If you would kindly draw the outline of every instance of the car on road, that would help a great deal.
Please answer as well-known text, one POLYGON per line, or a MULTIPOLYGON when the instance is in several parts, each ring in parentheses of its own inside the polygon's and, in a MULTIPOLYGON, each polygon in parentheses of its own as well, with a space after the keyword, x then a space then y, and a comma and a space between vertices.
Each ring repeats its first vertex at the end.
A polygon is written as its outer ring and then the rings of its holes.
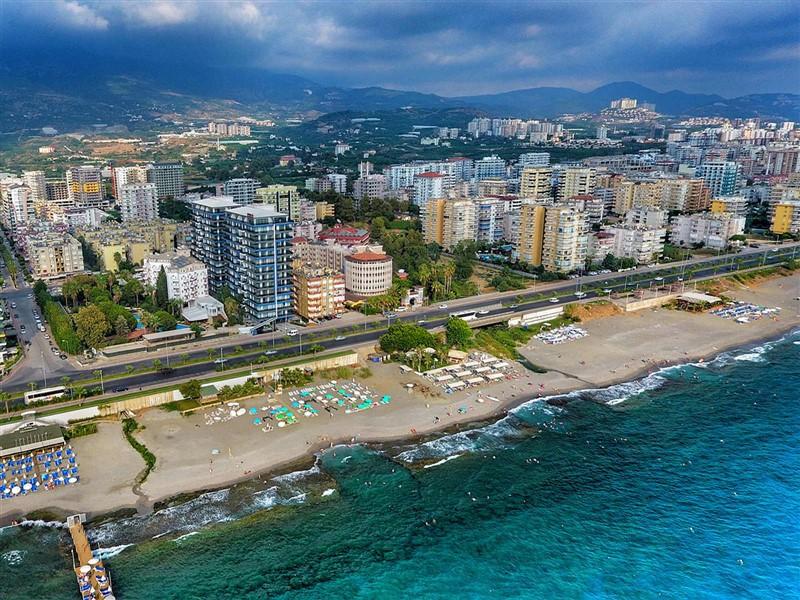
POLYGON ((417 324, 425 324, 427 322, 426 319, 419 319, 417 322, 417 324))
POLYGON ((439 307, 439 309, 447 309, 448 307, 448 305, 446 304, 440 304, 439 307))
POLYGON ((559 301, 560 300, 556 297, 553 297, 549 299, 550 304, 551 303, 558 303, 559 301))
POLYGON ((19 318, 19 314, 18 313, 14 313, 13 316, 16 320, 17 319, 19 318))
POLYGON ((59 355, 59 358, 62 360, 66 360, 68 358, 66 354, 63 353, 59 355))
POLYGON ((115 393, 119 393, 123 392, 128 391, 129 388, 124 386, 120 386, 122 387, 117 387, 112 389, 112 392, 115 393))
POLYGON ((26 327, 23 323, 21 326, 20 324, 20 331, 23 333, 27 332, 26 331, 26 327))
POLYGON ((613 291, 609 288, 606 288, 602 290, 604 294, 609 294, 613 291))
POLYGON ((275 350, 265 350, 263 354, 267 356, 273 355, 277 354, 277 351, 275 350))
POLYGON ((342 335, 335 337, 335 341, 342 341, 346 339, 345 336, 340 336, 342 335))
POLYGON ((490 311, 487 309, 482 309, 478 311, 478 314, 483 315, 489 314, 490 311))
POLYGON ((11 308, 16 310, 17 306, 16 302, 12 302, 11 304, 11 308))
POLYGON ((229 360, 226 358, 217 358, 219 359, 215 359, 214 362, 216 364, 223 364, 229 360))
POLYGON ((33 294, 31 293, 30 293, 26 296, 30 299, 31 298, 33 298, 33 294))
POLYGON ((297 336, 299 333, 300 332, 296 329, 291 329, 287 331, 287 336, 292 337, 297 336))
POLYGON ((575 296, 580 299, 586 296, 586 294, 587 293, 578 291, 578 292, 575 293, 575 296))

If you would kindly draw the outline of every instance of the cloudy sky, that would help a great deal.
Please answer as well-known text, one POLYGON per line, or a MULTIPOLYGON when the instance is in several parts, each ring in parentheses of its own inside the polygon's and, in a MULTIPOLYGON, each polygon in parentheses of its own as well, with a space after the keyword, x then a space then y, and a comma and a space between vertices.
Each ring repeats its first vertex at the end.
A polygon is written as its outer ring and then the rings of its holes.
POLYGON ((595 2, 529 1, 460 2, 456 1, 331 1, 103 0, 0 0, 0 51, 40 56, 101 55, 113 60, 139 58, 195 67, 256 67, 304 76, 324 84, 355 86, 376 85, 454 95, 486 93, 536 86, 566 86, 585 91, 612 81, 633 80, 661 91, 676 89, 732 96, 760 92, 800 92, 800 1, 742 1, 728 0, 595 2))

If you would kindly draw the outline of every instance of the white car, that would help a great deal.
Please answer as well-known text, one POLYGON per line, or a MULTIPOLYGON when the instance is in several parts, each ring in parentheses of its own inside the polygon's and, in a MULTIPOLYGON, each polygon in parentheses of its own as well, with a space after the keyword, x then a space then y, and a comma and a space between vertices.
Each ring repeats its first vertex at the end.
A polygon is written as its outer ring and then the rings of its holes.
POLYGON ((440 304, 439 307, 441 309, 447 309, 448 307, 448 305, 446 304, 440 304))
POLYGON ((263 352, 264 355, 268 356, 277 354, 277 351, 275 350, 268 350, 263 352))
POLYGON ((483 309, 478 311, 478 314, 483 315, 489 314, 490 311, 486 309, 483 309))
POLYGON ((549 299, 550 304, 551 303, 558 303, 559 301, 560 300, 556 297, 553 297, 549 299))
POLYGON ((346 339, 346 337, 340 335, 335 337, 335 341, 342 341, 346 339))
POLYGON ((291 337, 297 336, 299 333, 300 332, 296 329, 291 329, 287 331, 287 335, 291 337))
POLYGON ((586 296, 586 293, 582 292, 578 291, 580 292, 576 292, 575 295, 578 298, 582 298, 586 296))

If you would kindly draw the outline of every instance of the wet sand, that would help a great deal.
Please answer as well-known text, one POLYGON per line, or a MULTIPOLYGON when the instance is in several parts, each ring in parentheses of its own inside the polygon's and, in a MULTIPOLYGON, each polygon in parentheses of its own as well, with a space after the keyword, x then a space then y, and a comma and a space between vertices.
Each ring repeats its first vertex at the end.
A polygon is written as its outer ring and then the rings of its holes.
MULTIPOLYGON (((480 388, 483 396, 494 396, 501 401, 476 402, 476 389, 447 396, 431 382, 413 374, 402 374, 397 364, 369 364, 372 376, 358 381, 380 394, 392 395, 392 403, 354 414, 335 413, 332 417, 322 410, 316 418, 299 417, 298 424, 264 433, 249 415, 207 426, 201 411, 186 417, 159 409, 150 409, 136 416, 145 429, 136 435, 157 457, 157 465, 137 496, 131 489, 136 476, 144 464, 123 438, 118 424, 103 423, 98 434, 76 439, 74 445, 80 462, 82 479, 80 485, 31 495, 1 504, 0 524, 34 510, 47 509, 62 513, 81 512, 97 515, 128 507, 148 511, 153 504, 181 493, 220 487, 293 465, 330 444, 397 440, 463 427, 471 423, 488 420, 537 395, 549 395, 629 381, 663 366, 707 359, 727 350, 775 338, 800 325, 797 303, 799 276, 773 279, 755 288, 729 292, 738 299, 784 308, 778 317, 740 324, 711 315, 656 309, 593 320, 583 325, 590 336, 560 345, 547 345, 535 340, 519 351, 533 362, 549 370, 541 375, 516 367, 519 378, 480 388), (415 389, 409 393, 404 384, 415 383, 415 389)), ((264 397, 241 403, 245 408, 265 406, 264 397)))

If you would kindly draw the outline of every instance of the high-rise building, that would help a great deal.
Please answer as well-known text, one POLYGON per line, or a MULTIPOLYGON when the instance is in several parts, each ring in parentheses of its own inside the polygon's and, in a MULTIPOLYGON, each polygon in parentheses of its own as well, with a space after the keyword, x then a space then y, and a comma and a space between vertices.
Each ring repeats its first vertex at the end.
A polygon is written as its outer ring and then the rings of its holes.
POLYGON ((480 242, 495 243, 503 239, 503 216, 505 212, 506 202, 500 199, 492 198, 482 198, 475 201, 477 208, 476 240, 480 242))
POLYGON ((473 170, 475 180, 480 181, 484 179, 495 178, 505 178, 507 174, 506 171, 506 161, 498 156, 492 155, 493 156, 484 157, 478 160, 474 161, 473 170))
POLYGON ((154 183, 130 183, 121 186, 119 191, 120 195, 118 199, 121 213, 123 221, 129 221, 133 220, 148 221, 158 218, 159 214, 159 205, 156 186, 154 183))
POLYGON ((53 180, 49 181, 46 181, 46 199, 47 203, 64 208, 74 206, 74 201, 70 198, 69 188, 65 180, 53 180))
POLYGON ((477 210, 476 203, 471 200, 463 199, 434 199, 429 202, 424 213, 423 231, 426 242, 439 244, 447 250, 454 248, 462 240, 475 240, 477 233, 477 210))
POLYGON ((194 201, 191 206, 192 216, 191 254, 205 265, 208 270, 208 281, 211 291, 217 291, 226 284, 228 260, 228 240, 226 228, 226 210, 239 206, 229 197, 212 197, 194 201))
POLYGON ((251 205, 226 209, 227 259, 227 285, 240 299, 240 305, 250 320, 257 321, 274 318, 278 321, 287 321, 292 313, 291 240, 293 228, 288 216, 275 210, 270 206, 251 205))
POLYGON ((12 230, 30 221, 35 215, 31 190, 27 185, 14 183, 4 187, 0 204, 0 218, 5 226, 12 230))
POLYGON ((710 191, 706 186, 704 180, 695 178, 683 179, 663 179, 658 182, 661 189, 661 207, 665 210, 685 213, 702 212, 709 208, 711 195, 710 191))
POLYGON ((542 166, 538 167, 528 167, 523 169, 521 174, 520 189, 520 195, 524 198, 540 199, 541 198, 552 198, 552 169, 548 166, 542 166))
POLYGON ((741 166, 737 163, 733 161, 711 161, 700 164, 696 169, 696 176, 702 179, 713 197, 735 195, 741 183, 741 166))
POLYGON ((23 171, 23 178, 24 184, 30 188, 32 202, 36 205, 47 201, 47 192, 45 175, 43 171, 23 171))
POLYGON ((144 166, 126 166, 124 167, 114 167, 112 170, 112 193, 118 201, 121 197, 121 187, 128 184, 142 184, 148 182, 148 169, 144 166))
POLYGON ((710 212, 720 214, 725 213, 729 215, 746 217, 749 210, 748 198, 741 196, 725 196, 723 197, 713 198, 711 202, 710 212))
POLYGON ((444 197, 444 177, 442 174, 433 172, 424 172, 414 177, 414 193, 413 198, 414 204, 418 205, 422 211, 429 200, 444 197))
POLYGON ((587 246, 588 220, 585 213, 572 207, 556 205, 546 207, 542 251, 542 264, 546 270, 564 273, 584 268, 587 255, 587 246))
POLYGON ((170 198, 176 198, 184 194, 185 190, 184 181, 183 165, 179 162, 157 162, 148 166, 148 182, 156 184, 157 191, 159 199, 170 198))
POLYGON ((663 253, 664 246, 667 230, 663 227, 654 228, 631 226, 614 226, 605 228, 607 232, 615 234, 611 254, 618 258, 632 258, 639 264, 649 264, 663 253))
POLYGON ((800 172, 800 146, 795 145, 777 144, 771 144, 766 147, 765 168, 766 175, 773 175, 786 176, 800 172))
POLYGON ((58 277, 72 273, 83 271, 84 267, 81 243, 70 234, 50 232, 35 236, 28 240, 27 247, 27 259, 33 275, 38 279, 45 279, 58 277))
POLYGON ((296 186, 276 184, 272 184, 255 190, 255 202, 274 206, 277 211, 288 215, 291 221, 301 221, 301 196, 296 186))
POLYGON ((224 195, 232 197, 237 204, 244 205, 251 204, 255 201, 257 189, 260 187, 260 182, 254 179, 248 178, 236 178, 224 182, 224 195))
POLYGON ((67 170, 66 175, 69 197, 72 202, 78 206, 102 208, 106 205, 103 192, 103 182, 100 168, 92 165, 82 165, 84 166, 71 167, 67 170))
POLYGON ((356 200, 360 201, 367 197, 372 198, 383 198, 387 196, 387 187, 386 176, 379 174, 369 174, 362 176, 354 182, 353 189, 353 196, 356 200))
POLYGON ((594 192, 596 184, 596 171, 594 168, 578 167, 569 167, 560 171, 558 181, 558 198, 563 199, 578 195, 590 195, 594 192))
POLYGON ((607 140, 608 138, 608 129, 605 125, 601 125, 596 128, 596 139, 601 140, 607 140))
POLYGON ((524 202, 520 208, 517 241, 515 248, 515 255, 520 261, 539 267, 542 263, 542 252, 546 206, 532 202, 524 202))
POLYGON ((520 169, 531 167, 545 167, 550 165, 550 154, 547 152, 536 152, 532 153, 525 153, 520 155, 517 166, 520 169))
POLYGON ((800 200, 785 200, 777 203, 773 206, 773 210, 770 231, 776 234, 795 234, 800 233, 800 200))
POLYGON ((344 312, 345 290, 345 274, 329 269, 304 265, 295 265, 292 270, 293 280, 293 304, 294 312, 304 318, 314 321, 332 317, 344 312))
POLYGON ((345 194, 347 191, 347 176, 343 174, 331 173, 326 175, 326 177, 331 183, 331 189, 335 192, 341 194, 345 194))

